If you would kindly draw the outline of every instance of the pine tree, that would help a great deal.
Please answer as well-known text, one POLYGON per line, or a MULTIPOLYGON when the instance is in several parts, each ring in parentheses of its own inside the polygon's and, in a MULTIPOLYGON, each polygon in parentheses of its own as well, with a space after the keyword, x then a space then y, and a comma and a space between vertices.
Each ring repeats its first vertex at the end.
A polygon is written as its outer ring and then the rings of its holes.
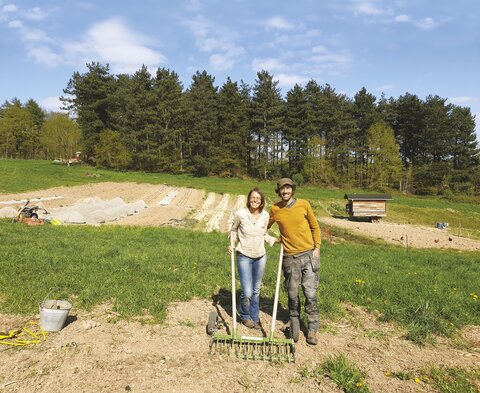
POLYGON ((71 114, 75 115, 84 135, 84 140, 85 152, 88 158, 93 154, 93 150, 99 139, 99 135, 101 131, 111 127, 110 109, 111 109, 111 100, 115 82, 114 77, 110 75, 108 65, 104 66, 98 63, 93 62, 88 64, 87 63, 88 73, 82 74, 75 72, 63 91, 66 95, 61 97, 60 100, 64 105, 63 109, 68 110, 71 114))
POLYGON ((422 155, 425 148, 424 144, 425 142, 422 136, 425 125, 425 111, 423 102, 415 95, 407 93, 395 101, 397 117, 394 122, 394 129, 397 142, 400 147, 400 153, 404 166, 422 164, 422 155))
POLYGON ((158 170, 176 173, 183 171, 183 151, 184 141, 183 118, 185 110, 183 93, 183 87, 176 73, 164 68, 157 70, 156 77, 154 81, 154 93, 155 101, 154 105, 156 116, 156 125, 159 131, 158 138, 159 165, 158 170))
POLYGON ((214 85, 214 78, 205 71, 201 73, 198 70, 192 78, 192 83, 186 94, 186 116, 185 120, 186 138, 186 157, 188 157, 192 170, 198 175, 207 175, 211 166, 218 158, 212 154, 211 147, 214 142, 214 137, 218 135, 217 128, 218 109, 217 108, 217 89, 214 85))
POLYGON ((308 145, 310 137, 307 126, 308 118, 308 106, 304 90, 299 85, 295 85, 287 94, 287 98, 285 106, 285 125, 284 136, 288 149, 288 169, 290 174, 299 174, 304 175, 304 169, 306 158, 308 154, 308 145))
POLYGON ((252 140, 255 144, 253 171, 254 176, 260 176, 266 179, 269 177, 278 176, 283 148, 278 142, 283 127, 284 113, 284 103, 278 85, 278 81, 274 81, 272 76, 266 71, 257 72, 257 78, 253 87, 252 110, 252 118, 253 136, 252 140))
POLYGON ((452 150, 452 174, 450 186, 453 191, 470 194, 475 194, 475 181, 476 177, 480 171, 480 152, 475 132, 475 120, 471 113, 470 108, 465 108, 453 105, 449 117, 451 129, 453 134, 454 142, 452 150))
POLYGON ((309 123, 312 124, 315 132, 322 140, 325 140, 325 152, 326 158, 330 165, 334 168, 337 184, 352 182, 354 173, 352 165, 351 154, 355 145, 355 123, 351 116, 352 110, 352 103, 345 95, 337 94, 334 89, 327 85, 320 87, 314 81, 310 81, 306 87, 307 101, 310 107, 309 123))
MULTIPOLYGON (((221 87, 218 97, 218 129, 217 142, 214 147, 216 154, 219 157, 218 166, 215 171, 222 176, 238 176, 246 172, 246 155, 247 147, 246 142, 249 129, 249 97, 244 95, 240 87, 229 78, 227 78, 227 82, 221 87)), ((248 91, 248 87, 244 86, 242 88, 248 91)))
POLYGON ((354 100, 352 104, 352 116, 355 122, 355 134, 354 138, 355 142, 355 150, 354 154, 355 166, 355 177, 359 186, 364 186, 364 179, 366 168, 366 164, 369 158, 368 155, 369 150, 367 141, 368 137, 368 131, 372 125, 380 119, 375 105, 376 97, 368 92, 364 86, 354 97, 354 100))

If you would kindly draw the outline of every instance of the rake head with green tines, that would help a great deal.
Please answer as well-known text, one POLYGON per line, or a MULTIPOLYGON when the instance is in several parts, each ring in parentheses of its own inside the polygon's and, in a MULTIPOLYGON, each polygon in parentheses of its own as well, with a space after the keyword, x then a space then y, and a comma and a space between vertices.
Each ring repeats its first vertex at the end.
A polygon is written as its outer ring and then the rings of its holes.
POLYGON ((210 353, 216 353, 229 355, 233 355, 239 358, 249 360, 260 360, 284 362, 295 362, 295 349, 293 339, 273 339, 265 337, 247 337, 243 336, 235 338, 231 335, 223 334, 216 334, 211 338, 210 349, 210 353))
POLYGON ((238 358, 250 360, 258 360, 295 362, 295 348, 293 339, 280 339, 274 337, 275 326, 278 303, 279 290, 283 256, 283 246, 281 246, 276 285, 274 305, 272 316, 272 320, 270 333, 268 337, 237 336, 237 329, 235 289, 234 264, 235 258, 234 253, 232 253, 231 263, 232 271, 232 298, 233 334, 225 334, 213 333, 210 344, 210 353, 217 353, 237 356, 238 358))

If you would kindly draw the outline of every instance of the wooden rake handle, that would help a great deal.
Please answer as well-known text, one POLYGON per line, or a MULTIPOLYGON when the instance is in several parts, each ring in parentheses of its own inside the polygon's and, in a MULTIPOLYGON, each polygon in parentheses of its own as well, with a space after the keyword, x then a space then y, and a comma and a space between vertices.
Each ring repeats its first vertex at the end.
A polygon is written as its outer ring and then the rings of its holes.
POLYGON ((270 339, 273 339, 274 335, 276 319, 278 306, 279 291, 280 285, 282 267, 283 255, 284 251, 283 246, 283 244, 281 244, 280 249, 280 254, 278 266, 276 284, 274 301, 274 305, 272 315, 272 319, 270 333, 270 339))

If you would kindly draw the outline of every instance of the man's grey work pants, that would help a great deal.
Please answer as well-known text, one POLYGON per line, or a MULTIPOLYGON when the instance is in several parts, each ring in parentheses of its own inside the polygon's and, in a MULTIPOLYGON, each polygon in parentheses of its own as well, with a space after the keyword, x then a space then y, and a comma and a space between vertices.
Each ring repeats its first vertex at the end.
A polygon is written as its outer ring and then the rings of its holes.
POLYGON ((283 260, 282 267, 285 280, 285 289, 288 294, 288 305, 290 318, 300 318, 300 305, 299 288, 301 284, 305 299, 305 311, 308 317, 308 330, 318 331, 318 315, 317 292, 319 280, 320 257, 314 258, 312 250, 298 254, 292 255, 284 255, 283 260))

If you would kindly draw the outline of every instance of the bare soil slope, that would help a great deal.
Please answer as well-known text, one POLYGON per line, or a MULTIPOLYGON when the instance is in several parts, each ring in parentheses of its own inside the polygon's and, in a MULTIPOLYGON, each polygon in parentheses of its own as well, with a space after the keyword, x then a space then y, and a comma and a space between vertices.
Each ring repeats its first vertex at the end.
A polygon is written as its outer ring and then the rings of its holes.
MULTIPOLYGON (((120 198, 127 203, 143 201, 148 207, 135 214, 124 217, 117 217, 105 223, 111 225, 167 226, 194 226, 206 231, 227 231, 229 218, 235 209, 245 204, 245 196, 209 193, 198 189, 134 183, 116 183, 106 182, 72 187, 61 187, 18 194, 0 194, 0 208, 11 207, 17 208, 22 205, 21 200, 32 199, 31 204, 38 205, 57 213, 87 198, 99 198, 105 201, 120 198)), ((345 228, 358 234, 400 245, 406 247, 452 249, 480 251, 480 241, 471 239, 451 233, 449 229, 440 229, 409 225, 403 225, 381 221, 377 223, 351 221, 343 218, 323 217, 319 219, 325 227, 333 226, 345 228)))
MULTIPOLYGON (((214 309, 210 301, 194 300, 187 303, 174 304, 170 307, 168 321, 163 325, 147 325, 132 321, 115 321, 115 316, 106 304, 89 313, 72 309, 68 325, 58 333, 49 333, 43 344, 14 348, 0 346, 0 390, 11 392, 119 392, 123 391, 146 392, 208 392, 212 391, 233 392, 249 391, 262 392, 318 391, 325 392, 340 392, 333 382, 321 374, 307 376, 306 370, 312 371, 320 365, 327 355, 343 354, 367 373, 366 383, 375 392, 432 392, 432 388, 424 382, 406 381, 391 377, 387 373, 415 371, 432 366, 472 368, 480 363, 480 327, 471 327, 464 332, 474 346, 470 351, 455 350, 446 343, 420 348, 402 338, 402 332, 392 325, 379 323, 374 317, 358 308, 345 305, 349 315, 349 320, 330 325, 329 332, 324 331, 319 334, 319 344, 315 347, 308 346, 302 336, 296 347, 296 363, 281 364, 258 361, 246 361, 218 354, 209 354, 209 338, 205 332, 208 313, 214 309)), ((14 316, 0 314, 1 326, 21 326, 26 320, 14 316)), ((270 310, 265 310, 260 314, 264 327, 270 326, 270 310)), ((229 307, 220 307, 220 312, 231 327, 229 307)), ((283 321, 277 320, 277 336, 282 337, 283 321)), ((254 335, 241 327, 240 334, 254 335)), ((281 317, 285 320, 285 312, 281 317)))

